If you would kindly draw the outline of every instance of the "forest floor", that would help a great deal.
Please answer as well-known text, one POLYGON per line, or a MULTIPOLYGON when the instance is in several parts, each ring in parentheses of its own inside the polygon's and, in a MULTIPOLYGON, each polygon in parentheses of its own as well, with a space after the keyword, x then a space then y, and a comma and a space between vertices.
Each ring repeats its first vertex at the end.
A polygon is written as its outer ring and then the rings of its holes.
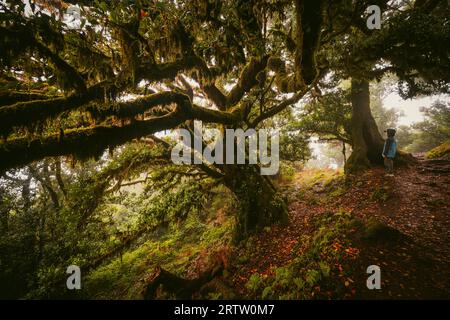
POLYGON ((345 211, 365 224, 375 220, 398 233, 400 237, 378 241, 366 241, 358 237, 352 237, 351 246, 341 248, 349 257, 354 256, 347 263, 337 264, 331 267, 341 269, 334 273, 338 277, 328 281, 334 282, 335 292, 328 285, 327 292, 320 292, 321 288, 318 283, 312 291, 310 298, 365 299, 450 298, 450 160, 446 159, 427 160, 418 155, 416 164, 396 169, 394 177, 386 176, 383 168, 374 168, 361 175, 346 178, 339 172, 331 170, 307 170, 299 173, 289 182, 282 183, 280 187, 289 200, 289 223, 285 226, 273 226, 254 236, 246 252, 242 250, 231 264, 231 284, 241 297, 253 297, 249 285, 252 275, 257 274, 263 279, 278 277, 277 270, 281 267, 289 265, 296 256, 302 254, 302 242, 306 236, 317 232, 314 222, 316 217, 331 212, 345 211), (369 290, 365 284, 369 275, 365 272, 369 265, 378 265, 381 270, 381 290, 369 290))
MULTIPOLYGON (((220 299, 415 299, 450 298, 450 159, 425 159, 419 154, 416 163, 408 167, 396 168, 394 177, 386 176, 383 168, 374 168, 356 176, 345 176, 341 170, 308 169, 285 176, 276 184, 289 203, 289 223, 268 227, 238 245, 233 245, 231 240, 235 214, 231 195, 221 189, 206 208, 205 221, 193 216, 183 224, 166 233, 149 238, 90 273, 85 280, 84 298, 105 299, 141 299, 157 265, 183 278, 194 280, 221 260, 225 265, 225 271, 195 293, 192 298, 220 299), (365 284, 370 275, 366 272, 369 265, 378 265, 381 270, 381 289, 369 290, 365 284)), ((160 295, 164 299, 172 296, 160 295)))

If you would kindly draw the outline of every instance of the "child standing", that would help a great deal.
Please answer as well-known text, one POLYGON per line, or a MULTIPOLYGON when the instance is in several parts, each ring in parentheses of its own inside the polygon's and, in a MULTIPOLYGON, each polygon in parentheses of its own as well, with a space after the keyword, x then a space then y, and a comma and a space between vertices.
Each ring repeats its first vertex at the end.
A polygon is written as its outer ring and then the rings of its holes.
POLYGON ((393 129, 388 129, 386 130, 387 134, 387 138, 384 144, 383 153, 382 153, 384 160, 384 162, 388 175, 393 175, 393 160, 395 156, 397 148, 397 143, 394 137, 397 130, 393 129))

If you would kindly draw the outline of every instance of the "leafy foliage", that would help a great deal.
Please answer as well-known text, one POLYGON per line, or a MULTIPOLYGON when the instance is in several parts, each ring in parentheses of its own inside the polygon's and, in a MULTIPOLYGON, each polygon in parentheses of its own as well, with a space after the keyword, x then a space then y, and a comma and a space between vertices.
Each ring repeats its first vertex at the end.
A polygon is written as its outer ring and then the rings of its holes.
POLYGON ((450 138, 450 104, 436 100, 430 107, 421 109, 424 114, 425 120, 414 124, 409 128, 405 128, 405 135, 409 135, 408 140, 404 141, 407 150, 411 152, 422 152, 427 151, 442 144, 450 138))

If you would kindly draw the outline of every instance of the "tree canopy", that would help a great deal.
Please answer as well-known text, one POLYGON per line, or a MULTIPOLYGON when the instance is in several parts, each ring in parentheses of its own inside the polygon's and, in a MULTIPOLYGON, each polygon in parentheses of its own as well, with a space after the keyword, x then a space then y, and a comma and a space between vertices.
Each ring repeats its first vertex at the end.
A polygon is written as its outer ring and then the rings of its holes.
POLYGON ((196 119, 207 123, 257 127, 262 122, 295 103, 315 86, 320 86, 329 72, 348 77, 378 77, 389 71, 398 75, 401 92, 406 96, 434 92, 448 92, 448 56, 444 44, 448 42, 447 6, 445 1, 419 1, 414 4, 378 1, 384 11, 382 30, 367 30, 364 12, 370 2, 341 0, 308 2, 300 1, 146 1, 78 2, 74 8, 69 1, 32 1, 29 5, 20 1, 8 1, 2 5, 0 47, 1 51, 2 85, 0 118, 3 141, 1 146, 2 170, 50 156, 84 153, 82 157, 97 156, 108 147, 113 148, 133 139, 176 127, 188 120, 196 119))

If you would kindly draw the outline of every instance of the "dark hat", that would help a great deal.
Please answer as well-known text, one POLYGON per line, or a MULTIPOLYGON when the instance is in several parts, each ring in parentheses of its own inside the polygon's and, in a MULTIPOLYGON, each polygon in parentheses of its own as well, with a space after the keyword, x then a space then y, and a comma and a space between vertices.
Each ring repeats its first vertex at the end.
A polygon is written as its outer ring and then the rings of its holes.
POLYGON ((389 136, 394 136, 396 132, 397 131, 393 128, 389 128, 386 130, 384 131, 388 133, 386 134, 389 136))

